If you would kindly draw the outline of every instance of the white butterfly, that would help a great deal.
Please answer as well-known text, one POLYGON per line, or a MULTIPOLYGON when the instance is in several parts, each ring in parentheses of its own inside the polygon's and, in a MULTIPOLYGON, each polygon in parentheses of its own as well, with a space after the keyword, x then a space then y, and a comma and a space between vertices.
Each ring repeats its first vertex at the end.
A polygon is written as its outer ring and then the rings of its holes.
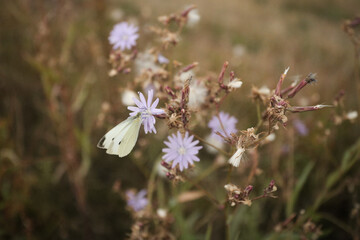
POLYGON ((142 121, 141 114, 136 114, 138 115, 132 117, 128 117, 127 119, 120 123, 105 134, 98 143, 97 147, 104 149, 107 149, 106 154, 118 155, 119 157, 123 157, 128 155, 134 147, 138 137, 140 128, 142 121))

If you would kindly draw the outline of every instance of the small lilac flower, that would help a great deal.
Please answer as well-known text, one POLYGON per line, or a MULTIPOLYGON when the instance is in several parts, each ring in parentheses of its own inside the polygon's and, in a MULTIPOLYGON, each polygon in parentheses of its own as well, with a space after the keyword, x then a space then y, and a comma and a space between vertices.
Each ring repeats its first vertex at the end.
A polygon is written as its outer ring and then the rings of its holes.
POLYGON ((200 142, 197 140, 193 141, 194 136, 189 136, 188 132, 186 132, 184 137, 182 137, 181 133, 177 131, 177 134, 173 134, 168 137, 168 141, 164 141, 165 145, 169 148, 165 148, 162 150, 165 154, 162 158, 168 163, 172 161, 172 169, 179 163, 180 172, 187 168, 195 162, 201 161, 196 155, 197 155, 202 146, 195 146, 200 142))
POLYGON ((236 124, 238 120, 235 117, 231 116, 227 113, 223 112, 219 112, 219 117, 217 116, 213 116, 213 117, 208 124, 208 127, 212 129, 211 137, 212 137, 220 141, 224 141, 223 138, 216 134, 216 132, 218 132, 225 137, 230 137, 232 132, 233 133, 237 133, 236 124))
POLYGON ((139 36, 137 33, 138 29, 139 28, 135 26, 126 22, 122 22, 120 23, 115 25, 109 36, 109 42, 113 45, 113 49, 118 49, 119 47, 122 51, 126 49, 130 49, 134 46, 136 45, 136 40, 137 40, 139 36))
POLYGON ((161 64, 168 64, 169 62, 169 61, 166 57, 161 54, 158 54, 158 62, 161 64))
POLYGON ((306 125, 300 120, 299 119, 295 119, 294 122, 294 126, 297 131, 301 136, 305 136, 308 135, 308 129, 306 125))
POLYGON ((147 190, 144 189, 140 191, 135 195, 135 194, 133 191, 129 190, 126 192, 127 200, 127 205, 131 207, 133 210, 137 212, 142 210, 147 206, 148 202, 147 198, 145 197, 147 193, 147 190))
POLYGON ((152 132, 156 133, 156 129, 155 129, 154 125, 156 121, 154 115, 158 115, 166 113, 164 111, 164 110, 156 108, 159 102, 159 101, 158 97, 152 104, 153 94, 153 90, 149 90, 148 93, 148 97, 147 102, 144 96, 141 92, 138 92, 141 101, 134 97, 133 99, 137 107, 131 106, 127 108, 131 111, 134 111, 129 115, 131 116, 135 116, 140 113, 141 115, 142 121, 146 135, 148 132, 152 133, 152 132))

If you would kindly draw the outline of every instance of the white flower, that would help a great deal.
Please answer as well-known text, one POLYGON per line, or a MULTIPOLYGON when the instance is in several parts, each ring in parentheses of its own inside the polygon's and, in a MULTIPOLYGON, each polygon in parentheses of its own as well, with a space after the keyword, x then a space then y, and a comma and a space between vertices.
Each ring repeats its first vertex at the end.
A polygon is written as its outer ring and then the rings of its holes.
POLYGON ((122 98, 121 98, 123 105, 130 106, 130 105, 134 105, 135 103, 133 99, 135 97, 136 99, 137 95, 135 92, 128 89, 125 89, 122 93, 122 98))
POLYGON ((245 151, 245 149, 244 148, 240 146, 235 153, 229 160, 229 164, 233 165, 234 167, 238 167, 240 163, 243 158, 245 151))
POLYGON ((228 84, 228 87, 233 88, 240 88, 242 85, 244 83, 237 78, 236 78, 228 84))
POLYGON ((352 112, 348 112, 346 115, 346 118, 349 120, 353 120, 357 118, 358 116, 358 112, 356 111, 350 111, 352 112))
POLYGON ((191 10, 188 14, 188 17, 187 26, 191 28, 196 26, 200 20, 201 16, 200 18, 199 11, 196 9, 191 10))
POLYGON ((197 108, 201 106, 205 101, 208 91, 203 82, 200 81, 195 78, 195 74, 192 70, 188 70, 190 71, 183 72, 179 74, 175 81, 176 81, 177 85, 180 86, 184 86, 186 80, 191 79, 189 88, 190 86, 189 101, 188 106, 192 108, 197 108))
POLYGON ((196 108, 201 106, 205 101, 207 94, 208 90, 204 85, 202 82, 194 81, 191 82, 190 86, 189 101, 188 106, 192 108, 196 108))

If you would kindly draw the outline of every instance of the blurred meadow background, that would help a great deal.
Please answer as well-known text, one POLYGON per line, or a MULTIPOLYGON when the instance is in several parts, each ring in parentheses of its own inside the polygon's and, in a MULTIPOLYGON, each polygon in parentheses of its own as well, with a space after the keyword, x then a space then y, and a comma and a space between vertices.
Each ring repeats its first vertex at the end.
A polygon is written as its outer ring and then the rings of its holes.
MULTIPOLYGON (((291 114, 286 128, 280 127, 273 142, 259 147, 257 173, 251 183, 259 195, 272 178, 277 186, 276 198, 267 198, 254 202, 251 207, 242 205, 233 210, 230 226, 230 239, 360 239, 360 131, 359 118, 347 119, 347 113, 360 110, 359 46, 355 46, 343 28, 344 22, 359 15, 360 4, 358 0, 297 1, 293 0, 227 0, 167 1, 113 0, 45 1, 15 0, 0 2, 0 239, 124 239, 131 233, 132 219, 122 192, 130 188, 141 189, 147 187, 150 177, 155 188, 156 206, 167 209, 172 218, 169 229, 176 239, 224 239, 226 228, 222 214, 203 198, 187 199, 178 195, 195 189, 188 183, 174 185, 165 178, 158 176, 154 164, 161 159, 164 138, 168 135, 166 125, 159 120, 157 124, 159 135, 146 135, 141 131, 138 142, 132 153, 124 158, 108 155, 96 147, 98 141, 110 127, 126 118, 129 112, 121 101, 122 91, 133 79, 133 75, 119 75, 110 79, 108 57, 111 50, 108 37, 113 26, 120 21, 134 21, 139 27, 138 49, 146 50, 154 41, 153 35, 146 30, 149 25, 156 25, 158 16, 182 12, 187 5, 195 4, 201 18, 197 26, 184 28, 179 44, 166 54, 169 59, 175 59, 186 65, 195 61, 199 62, 198 74, 218 74, 224 62, 229 61, 230 67, 243 82, 242 88, 232 93, 221 108, 238 119, 237 129, 245 129, 257 123, 257 108, 250 98, 252 86, 267 86, 274 89, 281 73, 290 65, 285 85, 312 72, 317 74, 318 83, 305 87, 296 99, 291 100, 293 105, 335 104, 335 107, 299 114, 291 114)), ((224 197, 225 178, 221 167, 217 171, 201 179, 202 186, 220 199, 224 197)), ((204 149, 200 151, 197 170, 216 168, 217 157, 204 149)), ((234 182, 245 184, 252 165, 250 158, 238 171, 234 182)), ((211 131, 206 127, 209 119, 204 119, 203 127, 194 130, 203 137, 211 131)))

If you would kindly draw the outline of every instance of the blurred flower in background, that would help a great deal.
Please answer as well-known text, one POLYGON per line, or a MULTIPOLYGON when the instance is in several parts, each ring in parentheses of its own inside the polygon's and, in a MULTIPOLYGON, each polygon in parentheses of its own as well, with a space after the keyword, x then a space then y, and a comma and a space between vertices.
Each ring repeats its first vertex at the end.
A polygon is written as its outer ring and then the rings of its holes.
POLYGON ((161 67, 157 65, 156 66, 155 58, 153 55, 145 51, 146 52, 139 53, 135 61, 135 70, 136 74, 140 75, 143 71, 147 70, 150 70, 154 72, 161 70, 161 67))
POLYGON ((351 111, 346 114, 346 118, 351 121, 356 119, 358 116, 358 112, 356 111, 351 111))
POLYGON ((233 134, 237 133, 236 125, 238 121, 235 117, 231 116, 227 113, 223 112, 220 112, 218 116, 213 116, 208 125, 208 127, 212 129, 211 137, 219 141, 224 141, 222 137, 217 134, 218 131, 222 136, 226 137, 230 137, 232 132, 233 134))
POLYGON ((297 132, 302 136, 307 136, 309 131, 307 127, 304 123, 304 122, 298 119, 293 120, 294 126, 297 132))
POLYGON ((136 40, 137 40, 139 36, 137 33, 138 29, 139 28, 135 26, 127 23, 128 22, 122 22, 120 23, 115 25, 113 29, 110 34, 109 39, 110 44, 112 44, 114 50, 120 48, 122 51, 126 49, 130 49, 134 46, 136 46, 136 40))
POLYGON ((158 54, 158 62, 161 64, 168 64, 169 62, 169 61, 166 57, 161 54, 158 54))
POLYGON ((201 18, 198 10, 196 9, 194 9, 189 12, 188 17, 187 26, 191 28, 196 26, 199 22, 201 18))
POLYGON ((198 81, 192 81, 190 85, 189 101, 188 105, 192 108, 197 108, 201 106, 205 101, 208 91, 208 90, 202 82, 198 81))
POLYGON ((128 190, 126 193, 127 199, 127 205, 132 208, 135 212, 141 211, 142 210, 147 206, 148 202, 147 198, 145 197, 147 193, 147 190, 143 189, 136 194, 132 190, 128 190))
POLYGON ((127 106, 134 105, 135 103, 133 99, 134 98, 138 97, 137 96, 135 92, 131 90, 127 89, 126 89, 122 91, 122 94, 121 99, 123 104, 127 106))

